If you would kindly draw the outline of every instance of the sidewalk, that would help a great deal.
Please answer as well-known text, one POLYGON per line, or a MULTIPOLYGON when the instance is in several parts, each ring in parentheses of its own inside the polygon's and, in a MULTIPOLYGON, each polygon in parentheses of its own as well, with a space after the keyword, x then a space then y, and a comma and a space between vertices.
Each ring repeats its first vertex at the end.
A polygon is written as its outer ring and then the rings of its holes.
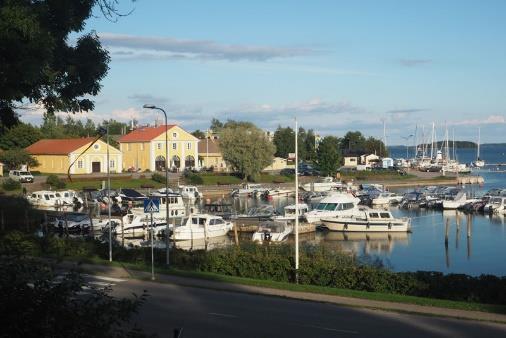
MULTIPOLYGON (((164 283, 168 283, 188 287, 194 287, 210 289, 231 292, 237 292, 257 295, 281 297, 302 300, 328 303, 356 307, 385 310, 399 312, 405 312, 426 315, 495 322, 506 323, 506 315, 493 313, 434 307, 411 304, 379 301, 322 294, 275 289, 255 286, 212 281, 208 280, 168 275, 161 274, 157 274, 155 282, 164 283)), ((133 270, 119 267, 85 264, 81 264, 80 269, 85 272, 92 274, 104 274, 111 277, 150 280, 151 274, 148 272, 133 270)))

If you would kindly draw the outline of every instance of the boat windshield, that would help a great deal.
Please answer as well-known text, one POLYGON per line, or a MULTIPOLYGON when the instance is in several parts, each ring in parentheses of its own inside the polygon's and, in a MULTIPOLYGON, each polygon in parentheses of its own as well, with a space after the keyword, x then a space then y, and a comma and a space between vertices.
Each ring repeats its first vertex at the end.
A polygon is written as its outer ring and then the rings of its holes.
POLYGON ((492 198, 490 201, 491 204, 500 205, 502 203, 502 199, 500 198, 492 198))
POLYGON ((327 203, 319 203, 316 208, 316 210, 325 210, 327 203))
POLYGON ((339 204, 336 203, 329 203, 326 205, 324 210, 333 211, 337 209, 337 205, 339 204))

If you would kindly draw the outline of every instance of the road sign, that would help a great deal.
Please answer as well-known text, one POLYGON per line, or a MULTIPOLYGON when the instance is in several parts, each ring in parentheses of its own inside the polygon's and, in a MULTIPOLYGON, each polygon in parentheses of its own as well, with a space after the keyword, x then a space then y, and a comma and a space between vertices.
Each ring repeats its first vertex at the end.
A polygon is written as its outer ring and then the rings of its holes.
POLYGON ((151 198, 149 199, 145 199, 144 202, 144 213, 155 213, 159 212, 159 210, 160 200, 157 198, 151 198))

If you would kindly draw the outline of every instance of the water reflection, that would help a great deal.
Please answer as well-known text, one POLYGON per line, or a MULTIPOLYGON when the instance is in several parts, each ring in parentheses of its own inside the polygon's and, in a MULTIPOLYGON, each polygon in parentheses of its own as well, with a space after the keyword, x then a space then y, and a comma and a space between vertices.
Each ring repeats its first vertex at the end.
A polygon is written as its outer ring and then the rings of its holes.
POLYGON ((396 245, 402 245, 407 246, 409 243, 409 233, 405 232, 393 233, 383 233, 379 232, 373 233, 357 232, 353 233, 349 233, 326 231, 321 238, 326 245, 333 245, 337 248, 341 248, 346 251, 350 251, 355 253, 374 254, 382 254, 391 253, 396 245))

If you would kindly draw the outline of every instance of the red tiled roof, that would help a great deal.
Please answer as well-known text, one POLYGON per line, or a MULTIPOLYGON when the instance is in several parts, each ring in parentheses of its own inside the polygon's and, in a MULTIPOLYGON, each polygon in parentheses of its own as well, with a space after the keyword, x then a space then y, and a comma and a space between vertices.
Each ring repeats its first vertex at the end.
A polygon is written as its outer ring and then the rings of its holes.
POLYGON ((205 154, 206 152, 211 153, 221 153, 221 151, 219 145, 219 140, 215 139, 209 139, 206 143, 206 139, 200 139, 198 145, 198 150, 199 154, 205 154))
MULTIPOLYGON (((165 132, 165 124, 157 127, 141 127, 121 137, 117 142, 146 142, 151 140, 157 137, 165 132)), ((176 125, 167 125, 168 131, 176 125)))
POLYGON ((70 153, 95 140, 95 137, 90 137, 86 138, 66 139, 44 139, 40 140, 26 148, 26 151, 31 154, 38 155, 67 155, 70 153))

